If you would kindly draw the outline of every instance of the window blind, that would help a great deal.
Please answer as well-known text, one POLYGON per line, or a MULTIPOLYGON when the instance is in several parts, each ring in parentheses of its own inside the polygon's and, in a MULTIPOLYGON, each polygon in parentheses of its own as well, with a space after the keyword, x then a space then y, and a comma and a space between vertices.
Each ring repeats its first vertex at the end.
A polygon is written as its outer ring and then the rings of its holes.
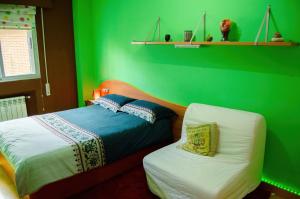
POLYGON ((0 28, 5 29, 33 29, 36 27, 35 22, 36 7, 34 6, 17 5, 5 4, 0 4, 0 28))

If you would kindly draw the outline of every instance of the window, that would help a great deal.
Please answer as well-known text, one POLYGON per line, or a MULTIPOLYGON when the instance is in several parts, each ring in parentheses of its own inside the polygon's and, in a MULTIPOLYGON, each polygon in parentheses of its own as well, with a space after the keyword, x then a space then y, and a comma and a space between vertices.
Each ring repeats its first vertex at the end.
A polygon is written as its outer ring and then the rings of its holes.
POLYGON ((28 79, 39 78, 40 74, 38 58, 38 54, 36 33, 35 24, 35 7, 28 7, 24 6, 10 5, 0 4, 0 49, 0 82, 21 80, 28 79))
POLYGON ((0 79, 3 81, 16 80, 33 78, 37 78, 40 76, 38 66, 37 68, 38 63, 36 63, 35 58, 38 56, 35 56, 34 43, 33 30, 24 30, 4 29, 0 29, 0 67, 1 73, 0 79))

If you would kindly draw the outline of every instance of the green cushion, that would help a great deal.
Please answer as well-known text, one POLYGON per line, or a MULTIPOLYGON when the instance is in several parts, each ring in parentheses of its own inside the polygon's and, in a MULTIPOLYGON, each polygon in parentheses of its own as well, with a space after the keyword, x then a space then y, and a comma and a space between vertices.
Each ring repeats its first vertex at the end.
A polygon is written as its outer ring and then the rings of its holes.
POLYGON ((214 156, 217 150, 218 143, 219 137, 219 132, 218 127, 216 123, 210 123, 212 124, 194 125, 188 125, 186 130, 187 134, 187 142, 182 145, 181 148, 187 151, 197 154, 208 156, 214 156))

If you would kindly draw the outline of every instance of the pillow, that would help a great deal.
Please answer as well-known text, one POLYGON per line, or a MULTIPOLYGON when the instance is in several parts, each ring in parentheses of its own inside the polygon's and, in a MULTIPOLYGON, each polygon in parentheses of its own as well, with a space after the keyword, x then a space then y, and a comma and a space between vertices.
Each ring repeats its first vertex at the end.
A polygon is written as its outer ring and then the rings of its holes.
POLYGON ((169 109, 158 104, 143 100, 136 100, 134 101, 129 103, 125 105, 121 108, 121 111, 129 113, 141 118, 151 123, 153 123, 157 120, 159 119, 172 117, 176 115, 173 111, 169 109))
POLYGON ((193 153, 202 155, 207 156, 214 156, 217 150, 217 148, 219 137, 219 132, 218 127, 216 123, 210 123, 212 124, 196 125, 187 125, 187 130, 186 128, 187 134, 187 142, 181 145, 180 147, 185 150, 193 153))
POLYGON ((109 94, 107 95, 106 95, 97 99, 94 103, 99 105, 107 109, 109 109, 113 111, 113 112, 117 112, 123 105, 134 100, 136 100, 125 96, 114 94, 109 94))

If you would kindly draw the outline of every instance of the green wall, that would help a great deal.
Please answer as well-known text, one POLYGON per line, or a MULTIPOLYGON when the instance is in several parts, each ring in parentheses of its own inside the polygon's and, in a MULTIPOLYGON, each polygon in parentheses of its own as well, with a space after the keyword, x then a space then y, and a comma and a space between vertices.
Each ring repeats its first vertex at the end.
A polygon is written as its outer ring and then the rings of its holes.
MULTIPOLYGON (((300 157, 299 153, 300 127, 300 51, 300 47, 211 46, 198 49, 176 49, 172 46, 137 46, 129 44, 133 40, 144 40, 154 27, 158 16, 161 17, 162 40, 164 34, 170 33, 175 41, 183 41, 183 30, 192 30, 200 20, 203 12, 207 11, 207 32, 213 35, 215 41, 220 41, 219 24, 222 19, 230 17, 236 24, 231 36, 232 40, 249 41, 254 41, 257 32, 265 12, 268 2, 272 5, 272 15, 270 27, 271 36, 277 28, 287 40, 300 41, 300 0, 230 0, 224 1, 218 0, 153 0, 149 1, 133 0, 73 0, 79 100, 83 106, 83 100, 91 97, 92 89, 96 87, 103 81, 109 79, 118 79, 128 82, 153 95, 185 106, 192 102, 196 102, 233 108, 261 113, 266 117, 268 125, 264 171, 264 176, 300 192, 300 157)), ((202 34, 198 33, 197 38, 202 38, 202 34)))

